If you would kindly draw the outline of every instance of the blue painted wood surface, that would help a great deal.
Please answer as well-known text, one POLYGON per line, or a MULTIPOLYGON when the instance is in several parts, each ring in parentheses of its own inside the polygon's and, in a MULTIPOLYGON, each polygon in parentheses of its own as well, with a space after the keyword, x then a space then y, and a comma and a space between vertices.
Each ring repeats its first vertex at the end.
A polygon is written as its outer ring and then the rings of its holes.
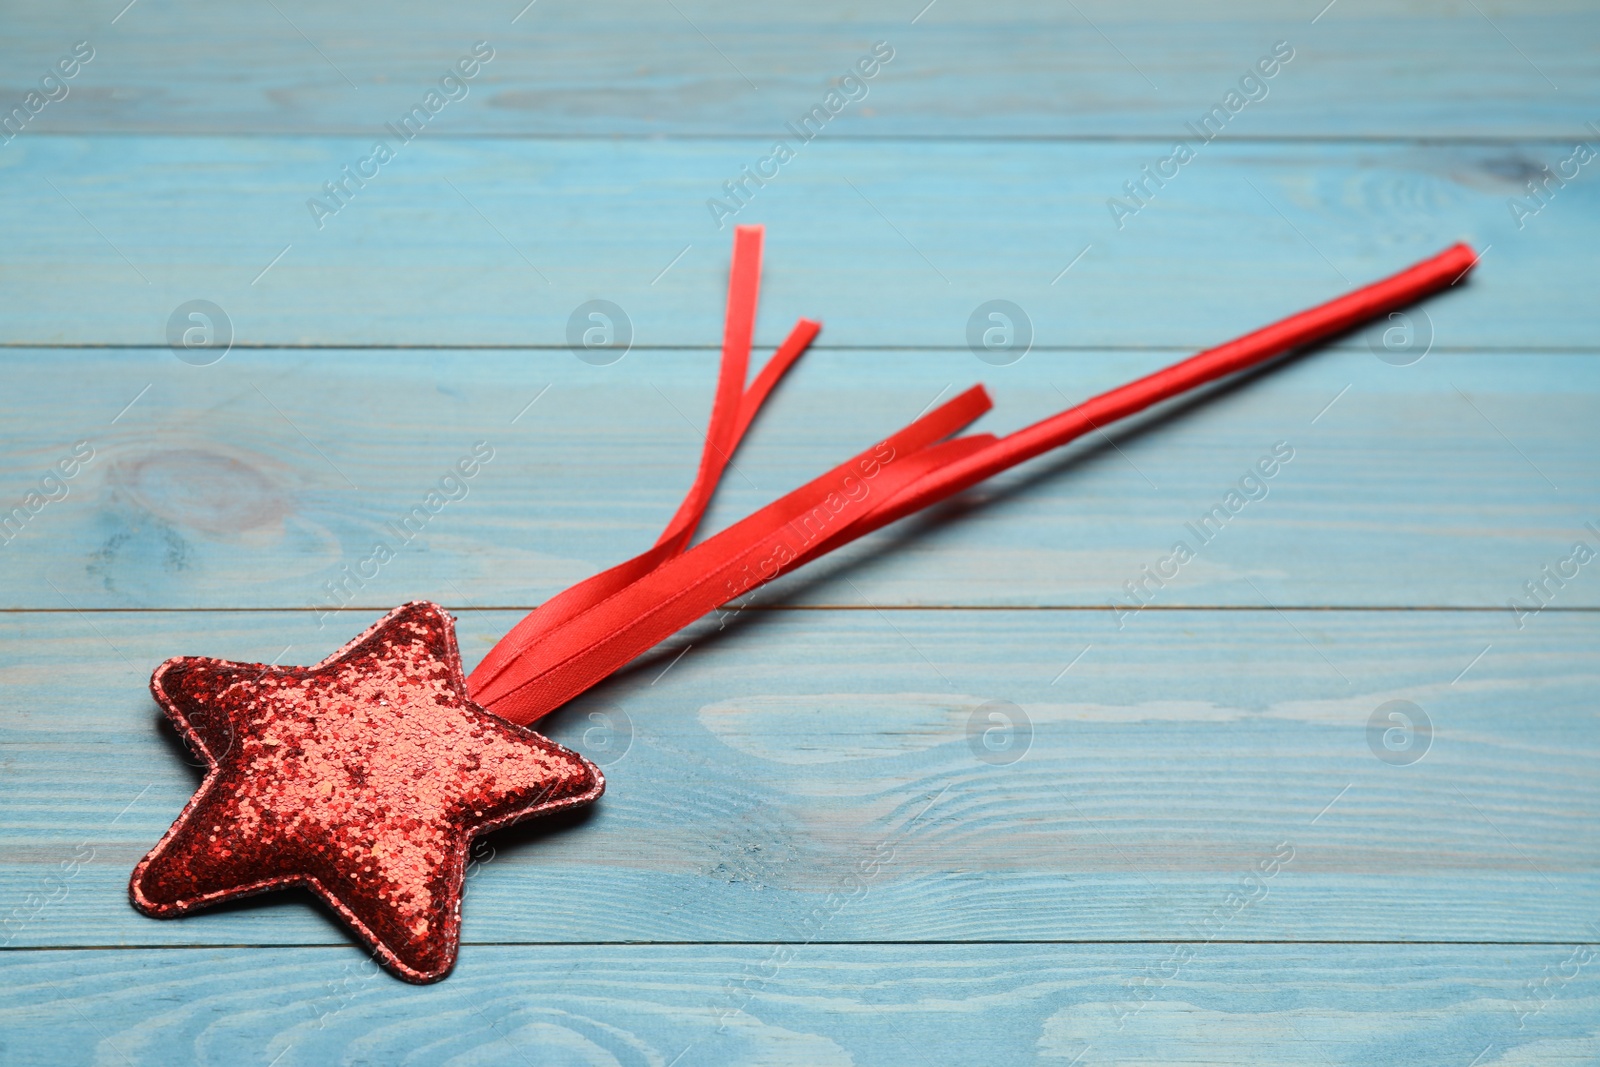
POLYGON ((1594 699, 1600 563, 1553 581, 1580 541, 1600 549, 1594 247, 1600 220, 1591 162, 1528 192, 1600 135, 1592 4, 1033 4, 815 4, 788 13, 710 2, 209 5, 144 0, 4 8, 0 116, 41 87, 53 95, 0 150, 0 512, 49 494, 0 548, 0 1063, 949 1064, 1041 1063, 1582 1064, 1600 1059, 1600 719, 1594 699), (591 813, 486 839, 467 891, 462 965, 444 984, 418 990, 374 971, 324 911, 291 895, 163 924, 126 905, 126 877, 199 780, 144 691, 150 665, 174 653, 311 663, 396 601, 426 595, 455 609, 469 664, 540 599, 649 543, 691 477, 714 372, 728 238, 707 207, 878 40, 895 56, 732 220, 769 226, 760 338, 807 314, 828 326, 741 451, 707 526, 719 528, 974 380, 998 401, 981 428, 1005 430, 1465 238, 1487 251, 1471 284, 1419 308, 1392 347, 1371 330, 1039 462, 761 592, 726 627, 704 620, 546 722, 551 735, 605 763, 611 790, 591 813), (352 601, 334 605, 325 585, 476 440, 497 449, 482 477, 352 601), (318 226, 308 204, 480 39, 495 50, 465 93, 318 226), (1278 441, 1295 457, 1177 576, 1135 601, 1127 589, 1278 441), (1177 176, 1133 202, 1125 190, 1281 40, 1295 54, 1177 176), (1021 361, 993 367, 967 349, 967 316, 994 297, 1022 305, 1035 335, 1021 361), (568 351, 567 318, 592 297, 625 307, 634 348, 608 367, 568 351), (166 348, 169 315, 193 298, 225 308, 235 347, 205 367, 166 348), (1422 759, 1384 747, 1389 701, 1420 707, 1432 729, 1422 759), (38 81, 81 40, 94 49, 60 91, 38 81), (76 448, 94 456, 63 486, 43 475, 76 448), (865 854, 889 857, 864 883, 849 877, 865 854))
POLYGON ((167 315, 184 300, 209 299, 228 312, 239 344, 566 347, 569 314, 586 299, 608 298, 626 311, 638 346, 717 346, 731 221, 769 226, 759 338, 775 346, 801 314, 825 321, 827 346, 967 350, 966 321, 979 302, 1003 297, 1025 309, 1038 348, 1204 348, 1384 275, 1464 238, 1488 250, 1471 292, 1446 293, 1428 306, 1435 344, 1444 348, 1583 349, 1600 331, 1600 310, 1567 301, 1568 285, 1591 265, 1588 249, 1600 240, 1600 193, 1581 179, 1555 191, 1537 215, 1513 215, 1529 177, 1568 158, 1571 143, 1221 141, 1206 146, 1134 216, 1114 216, 1107 203, 1171 152, 1171 141, 816 140, 720 227, 706 203, 769 147, 749 140, 418 138, 330 217, 314 218, 306 203, 372 150, 370 137, 36 137, 25 133, 8 146, 11 173, 0 217, 8 235, 11 341, 28 344, 164 344, 167 315))
MULTIPOLYGON (((495 459, 354 602, 374 610, 419 594, 456 606, 528 606, 650 544, 692 479, 715 376, 715 352, 639 350, 604 368, 553 351, 235 351, 212 367, 189 367, 165 349, 18 350, 0 413, 6 477, 19 496, 81 438, 96 454, 78 478, 8 544, 8 609, 334 607, 325 590, 477 440, 491 442, 495 459)), ((1446 606, 1493 610, 1508 637, 1521 631, 1508 602, 1571 548, 1597 522, 1600 364, 1574 353, 1435 352, 1410 367, 1385 364, 1361 340, 1319 352, 1207 401, 1092 438, 990 485, 961 505, 870 538, 760 593, 758 604, 1083 607, 1105 610, 1188 530, 1281 441, 1295 454, 1218 537, 1153 597, 1155 606, 1446 606)), ((943 394, 985 381, 997 405, 978 427, 1007 432, 1177 358, 1175 351, 1034 353, 1012 366, 992 367, 960 352, 813 351, 791 374, 729 474, 707 528, 723 526, 851 455, 943 394)), ((1600 583, 1581 578, 1551 592, 1555 609, 1600 604, 1600 583)))

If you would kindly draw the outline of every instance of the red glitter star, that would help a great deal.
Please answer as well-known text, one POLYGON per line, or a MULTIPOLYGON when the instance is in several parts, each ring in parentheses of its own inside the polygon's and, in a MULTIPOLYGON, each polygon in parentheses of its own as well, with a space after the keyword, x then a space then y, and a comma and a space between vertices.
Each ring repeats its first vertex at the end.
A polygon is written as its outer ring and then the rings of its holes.
POLYGON ((469 698, 450 616, 433 603, 415 602, 397 608, 326 660, 312 667, 279 667, 191 657, 169 659, 152 674, 151 691, 179 732, 211 766, 204 782, 165 836, 134 870, 129 890, 135 907, 156 918, 177 917, 210 904, 295 885, 307 886, 330 905, 386 966, 408 981, 427 982, 444 978, 455 962, 460 936, 460 907, 467 851, 474 836, 533 816, 590 802, 604 791, 603 775, 590 761, 534 732, 490 714, 469 698))

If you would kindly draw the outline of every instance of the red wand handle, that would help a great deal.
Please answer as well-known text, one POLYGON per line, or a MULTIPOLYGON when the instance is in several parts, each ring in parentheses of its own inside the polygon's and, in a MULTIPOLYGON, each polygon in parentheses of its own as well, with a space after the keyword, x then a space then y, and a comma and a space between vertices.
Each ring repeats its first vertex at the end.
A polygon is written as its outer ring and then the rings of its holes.
POLYGON ((1203 385, 1267 361, 1292 350, 1322 341, 1376 318, 1409 305, 1460 280, 1475 265, 1476 255, 1468 245, 1458 243, 1445 251, 1382 280, 1248 334, 1094 398, 1008 437, 1021 452, 1018 461, 1058 446, 1062 430, 1086 422, 1092 427, 1112 422, 1203 385))
POLYGON ((858 537, 1026 460, 1063 445, 1080 436, 1209 383, 1277 358, 1295 349, 1329 339, 1356 326, 1406 306, 1460 281, 1474 266, 1478 257, 1468 245, 1459 243, 1396 274, 1099 395, 1069 409, 1010 434, 982 451, 947 464, 914 486, 852 533, 858 537))

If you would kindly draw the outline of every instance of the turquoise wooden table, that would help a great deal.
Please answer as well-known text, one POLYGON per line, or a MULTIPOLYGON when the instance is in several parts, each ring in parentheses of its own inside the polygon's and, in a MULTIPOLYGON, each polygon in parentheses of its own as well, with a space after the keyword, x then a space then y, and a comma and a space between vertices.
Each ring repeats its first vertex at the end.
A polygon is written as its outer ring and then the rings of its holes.
POLYGON ((1307 0, 1233 5, 822 0, 790 12, 710 0, 205 5, 193 0, 3 5, 0 197, 0 530, 0 1062, 7 1064, 1281 1064, 1554 1065, 1600 1060, 1600 726, 1595 652, 1600 632, 1600 308, 1591 291, 1600 220, 1600 15, 1586 2, 1307 0), (472 854, 460 966, 440 985, 412 987, 383 974, 311 898, 286 893, 171 923, 143 918, 127 904, 127 876, 201 780, 145 689, 153 665, 176 653, 310 664, 404 599, 433 598, 456 612, 469 668, 520 615, 566 585, 648 546, 689 483, 710 403, 732 223, 768 227, 759 342, 770 349, 800 314, 827 326, 739 454, 707 525, 719 529, 977 380, 998 400, 980 428, 1003 431, 1467 239, 1483 254, 1471 281, 1398 319, 1077 444, 775 583, 724 624, 704 620, 545 722, 550 735, 604 764, 610 790, 591 811, 485 837, 472 854), (479 441, 494 459, 375 575, 349 571, 479 441), (998 348, 969 344, 969 318, 991 299, 1020 308, 998 348), (1243 502, 1202 539, 1191 528, 1233 493, 1243 502))

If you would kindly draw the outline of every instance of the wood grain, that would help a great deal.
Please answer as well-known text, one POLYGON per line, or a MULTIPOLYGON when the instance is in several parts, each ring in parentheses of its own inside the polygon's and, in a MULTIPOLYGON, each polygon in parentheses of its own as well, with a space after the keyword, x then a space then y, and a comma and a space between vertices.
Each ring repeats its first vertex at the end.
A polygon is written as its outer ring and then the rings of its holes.
POLYGON ((1219 101, 1275 42, 1289 41, 1296 56, 1234 124, 1233 134, 1302 137, 1587 137, 1598 83, 1589 49, 1597 21, 1592 6, 1573 2, 1379 3, 1369 0, 1283 4, 1256 0, 1228 5, 1084 0, 1067 5, 828 1, 757 13, 727 0, 585 4, 573 0, 353 3, 331 7, 293 0, 222 13, 197 0, 140 4, 111 24, 121 5, 73 2, 10 12, 0 63, 16 98, 73 42, 88 38, 98 50, 66 99, 45 109, 33 127, 54 132, 370 133, 407 111, 476 40, 490 41, 496 57, 433 125, 444 134, 615 136, 743 135, 766 138, 822 100, 874 41, 888 41, 896 53, 863 98, 829 123, 829 136, 1012 137, 1068 136, 1171 137, 1219 101))
MULTIPOLYGON (((1509 641, 1497 620, 1471 613, 1314 612, 1288 618, 1273 612, 1149 612, 1122 631, 1091 612, 748 612, 721 629, 704 623, 545 722, 550 735, 604 762, 610 791, 588 816, 500 835, 466 895, 468 941, 1167 940, 1225 927, 1230 939, 1559 941, 1584 936, 1596 908, 1594 819, 1600 810, 1591 655, 1599 619, 1592 613, 1550 615, 1509 641), (1432 749, 1409 766, 1380 762, 1370 745, 1368 721, 1389 700, 1413 701, 1433 723, 1432 749), (1287 847, 1260 900, 1221 921, 1216 915, 1250 872, 1287 847), (986 703, 999 700, 1022 708, 1014 730, 992 735, 986 703)), ((145 672, 168 654, 312 663, 367 621, 353 612, 319 632, 303 613, 20 613, 3 616, 5 787, 0 834, 0 904, 21 910, 13 945, 343 943, 344 936, 302 901, 279 897, 170 924, 140 917, 125 901, 127 871, 167 826, 199 780, 145 693, 145 672), (94 852, 68 879, 58 872, 81 844, 94 852)), ((459 627, 469 667, 515 619, 512 612, 466 612, 459 627)))
MULTIPOLYGON (((165 350, 17 351, 0 398, 4 506, 14 507, 81 438, 96 457, 0 551, 6 608, 331 608, 345 601, 380 610, 419 595, 462 606, 531 605, 651 544, 693 476, 714 381, 714 353, 637 350, 612 367, 591 367, 565 351, 234 351, 214 367, 190 367, 165 350), (328 593, 380 540, 400 546, 394 527, 478 440, 490 442, 496 458, 373 578, 328 593)), ((1578 540, 1600 548, 1596 465, 1600 363, 1588 354, 1434 353, 1405 368, 1382 363, 1358 340, 1275 369, 1207 401, 1082 443, 967 495, 961 502, 868 539, 758 594, 756 604, 1133 607, 1130 580, 1154 606, 1465 606, 1493 611, 1488 627, 1511 639, 1527 624, 1508 604, 1537 605, 1524 583, 1543 580, 1553 609, 1600 606, 1600 581, 1584 567, 1557 588, 1540 569, 1560 564, 1578 540), (1194 526, 1282 441, 1295 455, 1203 546, 1194 526), (1157 588, 1144 577, 1182 540, 1197 556, 1157 588)), ((728 474, 705 530, 726 526, 913 418, 937 397, 987 381, 998 405, 976 428, 1008 431, 1177 358, 1178 353, 1033 353, 1011 367, 991 367, 967 353, 824 351, 810 352, 782 388, 728 474)))
POLYGON ((0 277, 8 291, 6 340, 12 344, 167 344, 167 322, 180 303, 203 298, 224 307, 240 345, 567 346, 568 319, 582 302, 604 297, 626 310, 636 345, 714 347, 719 343, 731 222, 768 225, 761 339, 774 346, 801 314, 825 321, 827 345, 967 349, 967 321, 981 302, 1007 298, 1028 313, 1035 347, 1202 347, 1215 344, 1397 270, 1464 238, 1487 252, 1469 287, 1428 302, 1437 345, 1454 348, 1591 347, 1600 325, 1593 302, 1571 300, 1569 286, 1588 271, 1600 227, 1598 186, 1579 179, 1556 191, 1537 215, 1516 217, 1509 206, 1542 164, 1557 167, 1572 149, 1542 144, 1218 143, 1207 146, 1132 217, 1114 218, 1108 202, 1171 150, 1146 144, 929 141, 813 142, 720 228, 706 204, 766 147, 739 140, 649 142, 418 138, 330 216, 316 219, 306 205, 345 167, 371 154, 371 138, 19 137, 7 150, 0 277))
POLYGON ((457 973, 439 986, 405 987, 383 975, 369 978, 364 957, 352 949, 218 950, 27 953, 7 961, 6 1044, 12 1063, 37 1063, 39 1049, 57 1050, 53 1064, 278 1062, 279 1067, 354 1062, 524 1064, 748 1064, 840 1067, 849 1064, 1139 1064, 1155 1062, 1214 1065, 1261 1061, 1295 1066, 1403 1062, 1425 1067, 1591 1064, 1600 1044, 1593 1027, 1600 996, 1592 962, 1582 966, 1573 946, 1505 946, 1491 952, 1454 946, 1081 945, 845 946, 816 943, 779 958, 769 946, 621 947, 485 947, 465 955, 457 973), (1175 965, 1174 953, 1193 948, 1194 957, 1175 965))

